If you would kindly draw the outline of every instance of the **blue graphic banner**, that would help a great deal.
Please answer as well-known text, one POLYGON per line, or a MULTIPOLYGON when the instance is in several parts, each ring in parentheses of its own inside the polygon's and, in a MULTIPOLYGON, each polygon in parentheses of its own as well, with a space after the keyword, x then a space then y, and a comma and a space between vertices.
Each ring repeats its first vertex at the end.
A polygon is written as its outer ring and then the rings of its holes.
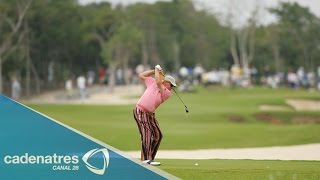
POLYGON ((86 179, 90 180, 105 179, 176 179, 176 177, 148 165, 142 165, 137 160, 127 157, 114 148, 96 140, 80 132, 20 104, 0 94, 0 138, 1 142, 0 149, 0 179, 5 180, 9 179, 26 180, 44 179, 49 180, 61 180, 86 179))

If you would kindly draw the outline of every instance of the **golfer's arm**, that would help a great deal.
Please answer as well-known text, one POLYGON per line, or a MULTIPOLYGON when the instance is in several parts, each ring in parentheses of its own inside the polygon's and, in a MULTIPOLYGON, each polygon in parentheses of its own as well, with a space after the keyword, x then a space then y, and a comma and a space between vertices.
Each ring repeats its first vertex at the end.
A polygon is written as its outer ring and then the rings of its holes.
POLYGON ((155 73, 154 70, 147 70, 149 71, 145 71, 139 74, 139 76, 140 80, 145 81, 146 78, 154 74, 155 73))
POLYGON ((163 84, 162 86, 163 77, 160 73, 160 72, 156 67, 155 69, 155 77, 158 88, 159 87, 161 94, 163 91, 163 84))

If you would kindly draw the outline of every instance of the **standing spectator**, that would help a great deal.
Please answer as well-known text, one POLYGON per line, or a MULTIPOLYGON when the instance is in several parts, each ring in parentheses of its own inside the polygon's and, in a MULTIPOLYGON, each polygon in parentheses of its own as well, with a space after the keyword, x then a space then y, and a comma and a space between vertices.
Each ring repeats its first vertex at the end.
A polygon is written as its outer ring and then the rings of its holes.
POLYGON ((194 81, 193 84, 196 85, 201 82, 201 78, 203 73, 204 73, 204 71, 203 67, 199 64, 197 64, 193 70, 194 77, 194 81))
POLYGON ((54 75, 54 63, 55 62, 51 61, 50 62, 48 65, 48 79, 49 87, 53 88, 51 87, 53 87, 54 75))
POLYGON ((251 74, 250 67, 246 65, 244 65, 242 69, 241 85, 241 87, 247 88, 251 86, 251 74))
POLYGON ((66 81, 65 86, 67 93, 67 98, 70 99, 72 98, 73 88, 73 84, 71 78, 70 78, 66 81))
POLYGON ((88 86, 92 86, 94 83, 95 78, 95 74, 93 70, 89 70, 87 74, 87 79, 88 83, 87 81, 88 86))
POLYGON ((311 89, 316 87, 316 80, 315 73, 310 71, 310 72, 307 73, 307 78, 308 82, 307 85, 308 83, 308 88, 311 89))
POLYGON ((318 66, 317 71, 317 87, 320 92, 320 66, 318 66))
POLYGON ((297 74, 299 82, 299 85, 302 87, 307 88, 308 84, 307 76, 305 72, 303 67, 301 65, 298 69, 297 74))
POLYGON ((118 85, 122 85, 124 80, 124 73, 122 68, 118 68, 116 71, 116 84, 118 85))
POLYGON ((187 78, 189 74, 189 72, 187 68, 183 66, 179 69, 179 74, 182 80, 188 79, 187 78))
POLYGON ((242 71, 239 65, 237 64, 233 64, 231 67, 231 82, 233 86, 238 85, 240 85, 242 73, 242 71))
POLYGON ((297 74, 292 70, 289 70, 287 76, 288 86, 291 88, 296 88, 298 86, 298 82, 299 82, 297 74))
POLYGON ((80 75, 77 79, 77 85, 79 89, 80 95, 80 96, 82 100, 86 98, 86 80, 84 76, 82 75, 80 75))
POLYGON ((13 99, 18 100, 20 98, 21 92, 21 87, 20 83, 17 78, 13 78, 11 90, 11 95, 13 99))
POLYGON ((98 72, 99 76, 99 84, 101 84, 101 85, 105 83, 106 75, 106 68, 102 67, 99 68, 99 74, 98 72))
POLYGON ((124 80, 126 85, 130 85, 133 84, 133 70, 130 68, 126 68, 124 74, 124 80))
POLYGON ((266 66, 264 66, 262 73, 261 82, 263 85, 267 85, 268 78, 272 75, 271 74, 270 68, 267 64, 266 66))
POLYGON ((256 84, 257 82, 258 75, 258 71, 256 67, 252 66, 250 66, 250 74, 251 82, 252 84, 256 84))
POLYGON ((222 86, 229 86, 230 84, 230 75, 229 71, 224 69, 220 69, 221 78, 221 82, 222 86))
POLYGON ((137 74, 138 75, 144 71, 144 66, 141 64, 140 64, 136 66, 135 70, 135 74, 136 76, 131 77, 133 78, 133 80, 134 84, 138 84, 139 83, 139 79, 136 77, 138 77, 137 74))

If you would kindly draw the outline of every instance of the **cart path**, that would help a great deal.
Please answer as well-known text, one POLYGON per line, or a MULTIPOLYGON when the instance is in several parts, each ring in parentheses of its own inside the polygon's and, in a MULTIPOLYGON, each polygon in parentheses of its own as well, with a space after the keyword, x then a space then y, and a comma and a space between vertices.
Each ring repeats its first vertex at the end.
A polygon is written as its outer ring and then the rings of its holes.
MULTIPOLYGON (((159 150, 156 157, 158 159, 241 159, 264 160, 315 160, 320 161, 320 143, 317 144, 308 144, 304 145, 284 146, 265 147, 249 148, 245 148, 223 149, 210 149, 188 150, 159 150)), ((140 158, 140 151, 127 151, 126 153, 136 158, 140 158)))

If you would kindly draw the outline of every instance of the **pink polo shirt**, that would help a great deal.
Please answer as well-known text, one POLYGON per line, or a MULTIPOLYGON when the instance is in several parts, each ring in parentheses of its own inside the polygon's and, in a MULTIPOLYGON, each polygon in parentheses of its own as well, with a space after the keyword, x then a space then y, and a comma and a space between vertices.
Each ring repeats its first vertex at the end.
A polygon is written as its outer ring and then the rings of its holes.
POLYGON ((171 96, 171 91, 164 87, 164 89, 162 93, 160 91, 159 87, 158 87, 155 79, 151 77, 147 77, 144 82, 147 88, 137 103, 137 107, 139 107, 143 110, 149 112, 154 112, 160 104, 164 102, 171 96))

